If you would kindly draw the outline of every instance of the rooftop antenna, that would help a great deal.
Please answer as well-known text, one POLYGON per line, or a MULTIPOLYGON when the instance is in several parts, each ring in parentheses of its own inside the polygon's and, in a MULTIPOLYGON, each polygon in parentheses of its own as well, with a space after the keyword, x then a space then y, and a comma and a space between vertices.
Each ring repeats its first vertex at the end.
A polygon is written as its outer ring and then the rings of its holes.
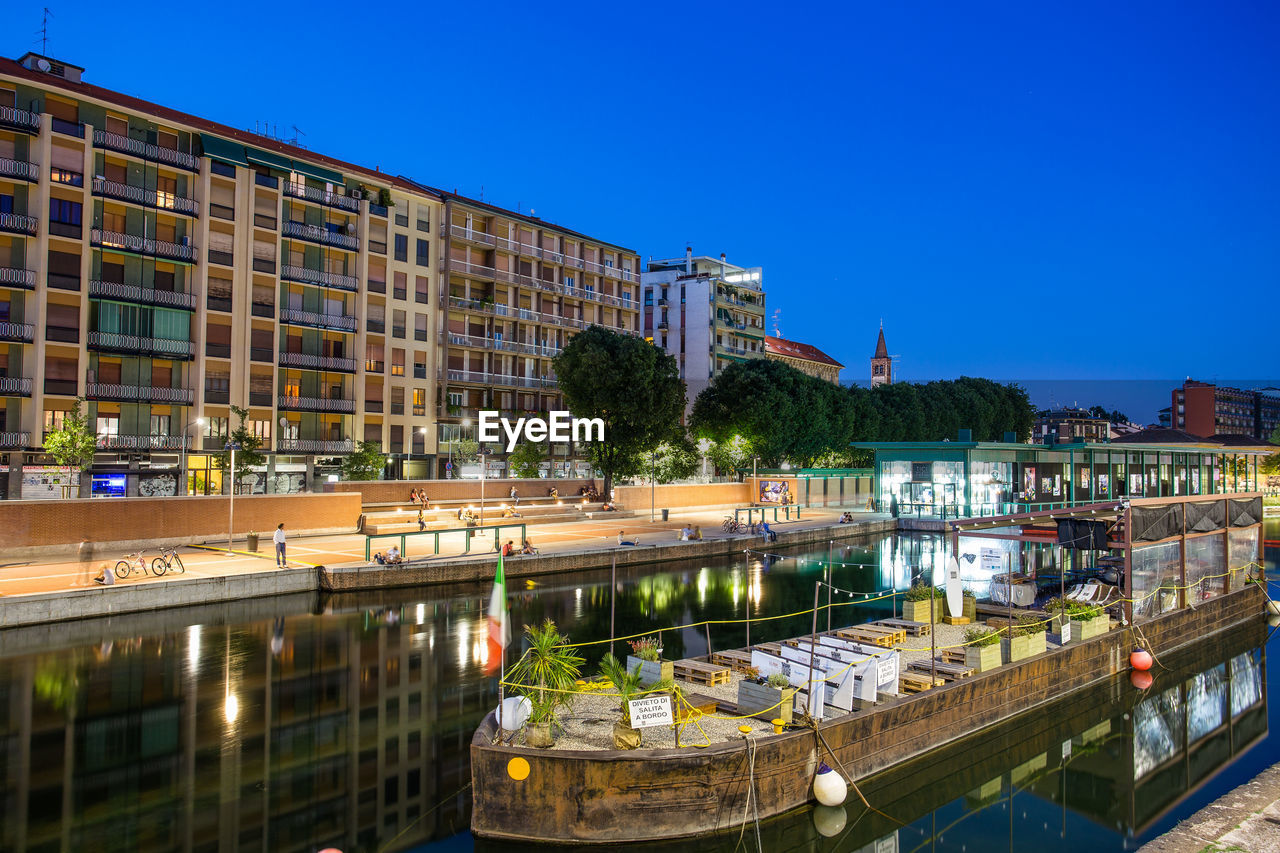
POLYGON ((480 191, 480 195, 479 200, 483 202, 484 198, 484 185, 481 185, 480 191))
POLYGON ((48 21, 52 14, 51 10, 47 7, 43 7, 43 14, 41 31, 41 53, 47 56, 47 31, 48 21))
POLYGON ((775 310, 771 319, 772 319, 774 331, 774 337, 782 338, 783 337, 780 330, 780 318, 782 312, 780 308, 775 310))
POLYGON ((291 144, 298 147, 302 147, 302 146, 298 138, 300 136, 306 136, 305 132, 301 131, 295 124, 291 126, 294 133, 293 137, 290 141, 291 144))

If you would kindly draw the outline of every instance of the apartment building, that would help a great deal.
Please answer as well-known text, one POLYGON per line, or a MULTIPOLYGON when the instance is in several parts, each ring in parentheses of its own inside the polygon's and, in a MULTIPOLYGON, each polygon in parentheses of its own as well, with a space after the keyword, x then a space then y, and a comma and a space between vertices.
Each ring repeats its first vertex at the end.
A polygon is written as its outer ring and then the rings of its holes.
POLYGON ((687 390, 687 410, 712 378, 733 362, 765 357, 765 297, 761 267, 747 268, 727 263, 724 252, 717 258, 694 255, 690 247, 683 258, 651 259, 641 279, 644 295, 644 335, 677 359, 687 390))
POLYGON ((51 461, 41 451, 43 437, 82 396, 101 449, 91 472, 95 494, 218 493, 226 487, 210 453, 222 450, 238 421, 231 407, 246 408, 248 428, 263 439, 268 461, 242 489, 281 493, 316 487, 360 440, 376 440, 391 457, 390 477, 424 477, 439 472, 438 413, 482 404, 535 412, 558 402, 548 360, 574 329, 595 321, 636 331, 639 258, 631 251, 261 135, 240 131, 81 81, 83 68, 29 53, 16 61, 0 60, 0 457, 2 497, 45 496, 40 480, 51 461), (446 343, 444 303, 452 293, 488 307, 456 313, 464 337, 493 339, 492 348, 446 343), (468 229, 504 241, 498 246, 465 237, 468 229), (459 364, 446 392, 444 363, 459 364), (447 236, 454 218, 462 236, 447 236))
POLYGON ((806 374, 839 385, 839 372, 844 366, 818 348, 811 345, 773 336, 765 336, 765 354, 767 359, 780 361, 801 371, 806 374))
POLYGON ((1280 389, 1246 390, 1192 380, 1188 378, 1181 387, 1173 389, 1170 421, 1173 428, 1206 438, 1218 434, 1248 435, 1255 439, 1268 440, 1276 428, 1280 426, 1280 389), (1265 393, 1269 390, 1279 393, 1265 393))
POLYGON ((1058 409, 1039 411, 1033 425, 1030 442, 1037 444, 1068 443, 1081 439, 1088 442, 1106 442, 1111 438, 1110 421, 1106 418, 1096 418, 1088 410, 1072 407, 1063 407, 1058 409))

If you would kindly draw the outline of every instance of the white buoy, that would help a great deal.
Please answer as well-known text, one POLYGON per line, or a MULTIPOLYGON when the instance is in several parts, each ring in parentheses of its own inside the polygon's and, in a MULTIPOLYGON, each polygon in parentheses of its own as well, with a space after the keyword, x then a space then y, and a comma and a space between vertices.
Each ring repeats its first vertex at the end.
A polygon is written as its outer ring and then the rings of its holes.
POLYGON ((526 697, 509 697, 504 700, 499 708, 494 711, 499 720, 500 728, 510 731, 515 731, 521 728, 527 720, 532 710, 530 700, 526 697))
POLYGON ((847 784, 840 774, 834 771, 824 763, 820 767, 813 784, 814 793, 818 801, 824 806, 839 806, 844 803, 847 793, 847 784))
POLYGON ((847 820, 846 810, 841 806, 830 806, 820 805, 813 808, 813 823, 819 834, 828 838, 837 836, 844 830, 847 820))
POLYGON ((1280 616, 1280 601, 1274 600, 1269 600, 1267 606, 1269 614, 1273 616, 1280 616))

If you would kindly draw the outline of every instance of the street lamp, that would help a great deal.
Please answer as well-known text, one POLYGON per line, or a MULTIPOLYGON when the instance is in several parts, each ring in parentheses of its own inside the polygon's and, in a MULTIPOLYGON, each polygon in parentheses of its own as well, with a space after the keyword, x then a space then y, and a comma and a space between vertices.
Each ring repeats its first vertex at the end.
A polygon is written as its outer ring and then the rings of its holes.
POLYGON ((191 425, 204 425, 204 418, 198 418, 195 420, 187 423, 182 432, 180 475, 182 479, 182 488, 180 494, 185 497, 188 493, 187 483, 188 479, 187 464, 187 433, 191 425))
POLYGON ((454 425, 454 430, 453 437, 450 441, 449 454, 449 463, 448 470, 451 474, 452 479, 453 465, 453 454, 454 444, 460 436, 460 429, 464 426, 470 429, 471 423, 470 418, 464 418, 460 425, 454 425))
MULTIPOLYGON (((424 457, 426 456, 425 449, 426 442, 426 438, 428 431, 426 427, 421 427, 416 431, 423 437, 424 449, 424 457)), ((410 458, 411 463, 413 454, 411 449, 410 458)))
POLYGON ((229 492, 229 514, 228 555, 231 555, 232 547, 234 520, 234 497, 236 484, 235 479, 235 451, 241 448, 239 443, 230 441, 225 444, 224 449, 230 451, 229 470, 231 480, 229 492))

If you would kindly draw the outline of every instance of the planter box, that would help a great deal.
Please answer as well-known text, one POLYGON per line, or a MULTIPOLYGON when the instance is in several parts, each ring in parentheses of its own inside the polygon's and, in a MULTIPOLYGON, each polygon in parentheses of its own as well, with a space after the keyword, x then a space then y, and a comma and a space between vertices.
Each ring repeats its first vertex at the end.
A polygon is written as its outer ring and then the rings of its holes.
POLYGON ((674 678, 673 662, 668 660, 650 661, 645 661, 637 657, 628 655, 626 666, 628 672, 633 671, 637 665, 640 665, 640 681, 642 686, 649 686, 661 680, 670 680, 674 678))
POLYGON ((739 714, 748 715, 767 721, 781 719, 788 723, 792 723, 795 697, 798 688, 774 688, 767 685, 760 685, 748 679, 739 682, 738 697, 737 701, 739 714))
POLYGON ((1001 647, 998 643, 985 646, 965 646, 965 665, 972 668, 977 672, 985 672, 1000 666, 1002 661, 1001 647))
POLYGON ((962 615, 967 618, 972 622, 977 621, 976 606, 976 597, 965 596, 963 599, 962 615))
POLYGON ((1002 657, 1006 664, 1046 652, 1046 636, 1044 632, 1001 639, 1002 657))
MULTIPOLYGON (((928 599, 919 601, 903 601, 902 610, 902 618, 907 620, 920 622, 928 624, 931 620, 929 607, 930 603, 928 599)), ((943 612, 942 605, 943 599, 933 599, 934 611, 932 622, 941 623, 943 612)))
POLYGON ((1073 642, 1082 641, 1104 634, 1109 630, 1109 618, 1103 614, 1091 620, 1083 621, 1071 620, 1071 638, 1073 642))

